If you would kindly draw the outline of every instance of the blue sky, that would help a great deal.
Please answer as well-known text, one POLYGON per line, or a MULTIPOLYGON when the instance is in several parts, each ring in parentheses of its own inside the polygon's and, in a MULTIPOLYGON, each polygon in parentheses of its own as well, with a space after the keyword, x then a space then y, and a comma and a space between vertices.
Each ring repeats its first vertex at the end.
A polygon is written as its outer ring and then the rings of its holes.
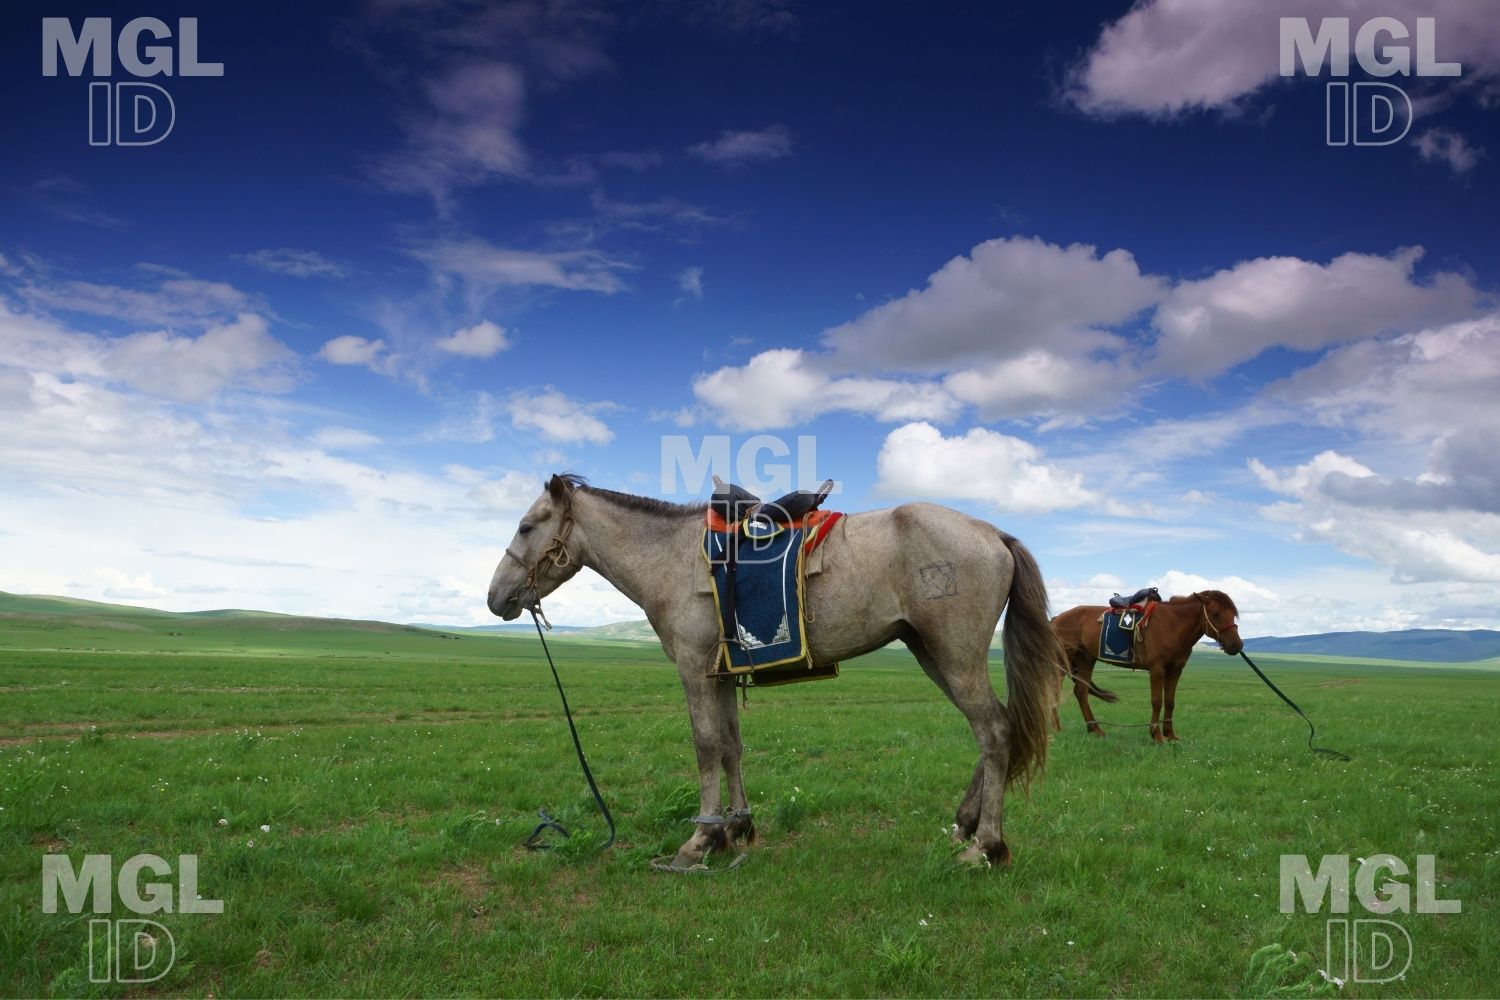
MULTIPOLYGON (((771 0, 597 4, 363 3, 224 7, 158 4, 131 14, 198 23, 198 61, 223 63, 222 76, 153 76, 176 107, 172 132, 149 147, 89 146, 89 84, 137 81, 118 58, 109 77, 41 75, 42 18, 99 16, 84 4, 15 4, 5 8, 0 219, 0 588, 191 610, 226 606, 456 624, 484 621, 483 588, 519 516, 549 472, 571 469, 611 487, 688 501, 707 487, 674 475, 664 453, 813 439, 817 462, 786 463, 800 480, 839 479, 847 511, 933 498, 990 519, 1034 548, 1059 609, 1153 582, 1174 593, 1217 584, 1239 600, 1246 634, 1430 626, 1500 626, 1500 311, 1495 304, 1500 13, 1479 0, 1401 4, 1404 29, 1433 17, 1437 58, 1462 63, 1459 77, 1390 76, 1413 100, 1409 133, 1386 147, 1325 145, 1325 79, 1279 77, 1279 17, 1349 16, 1354 27, 1391 12, 1371 2, 967 5, 807 5, 771 0)), ((602 581, 585 574, 550 600, 553 620, 585 624, 640 616, 602 581)))

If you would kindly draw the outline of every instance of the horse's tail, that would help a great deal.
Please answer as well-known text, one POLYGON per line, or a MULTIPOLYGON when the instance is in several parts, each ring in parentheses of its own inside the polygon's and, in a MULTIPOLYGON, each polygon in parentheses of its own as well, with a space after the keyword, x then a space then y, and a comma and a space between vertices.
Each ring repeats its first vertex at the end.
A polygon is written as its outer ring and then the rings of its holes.
POLYGON ((1074 674, 1068 673, 1069 677, 1076 681, 1084 683, 1089 693, 1103 701, 1112 704, 1118 702, 1119 698, 1118 694, 1113 691, 1097 686, 1092 680, 1086 680, 1074 674))
POLYGON ((1003 640, 1010 742, 1007 781, 1016 781, 1025 789, 1032 777, 1044 769, 1050 736, 1050 725, 1058 693, 1058 671, 1067 672, 1060 645, 1050 624, 1046 591, 1040 569, 1029 551, 1016 538, 1002 532, 1001 536, 1013 559, 1012 581, 1006 605, 1003 640))

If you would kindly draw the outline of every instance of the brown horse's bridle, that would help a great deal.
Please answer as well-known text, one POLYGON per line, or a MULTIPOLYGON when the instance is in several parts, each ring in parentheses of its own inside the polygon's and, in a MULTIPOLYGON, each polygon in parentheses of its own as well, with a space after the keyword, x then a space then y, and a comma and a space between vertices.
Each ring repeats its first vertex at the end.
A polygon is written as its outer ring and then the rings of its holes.
POLYGON ((558 530, 534 563, 529 566, 508 546, 504 554, 514 559, 527 570, 526 589, 532 593, 534 598, 531 608, 546 622, 546 615, 542 613, 538 585, 538 576, 544 565, 550 563, 555 569, 563 569, 573 564, 573 558, 566 545, 574 525, 570 495, 563 506, 558 530))
POLYGON ((1194 593, 1192 596, 1198 599, 1202 608, 1203 616, 1205 622, 1206 630, 1222 647, 1223 641, 1220 630, 1215 627, 1208 613, 1208 602, 1199 593, 1194 593))

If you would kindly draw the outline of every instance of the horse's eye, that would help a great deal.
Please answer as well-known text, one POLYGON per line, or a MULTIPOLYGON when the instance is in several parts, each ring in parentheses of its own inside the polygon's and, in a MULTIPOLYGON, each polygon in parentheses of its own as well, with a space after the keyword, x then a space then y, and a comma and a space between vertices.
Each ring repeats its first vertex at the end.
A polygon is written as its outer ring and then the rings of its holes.
POLYGON ((524 536, 530 533, 533 529, 533 525, 522 523, 518 529, 518 535, 524 536))

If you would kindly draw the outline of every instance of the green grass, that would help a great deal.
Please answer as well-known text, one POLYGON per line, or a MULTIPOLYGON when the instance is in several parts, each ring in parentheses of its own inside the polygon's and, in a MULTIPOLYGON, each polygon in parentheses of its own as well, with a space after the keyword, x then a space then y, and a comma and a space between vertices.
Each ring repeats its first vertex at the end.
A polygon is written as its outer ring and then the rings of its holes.
MULTIPOLYGON (((1007 800, 1006 831, 1017 858, 1010 870, 970 871, 954 864, 945 833, 976 754, 966 725, 903 652, 887 651, 847 665, 840 680, 750 693, 744 767, 762 838, 743 867, 722 877, 663 876, 646 864, 684 839, 697 806, 688 722, 675 672, 652 646, 565 639, 554 645, 592 766, 619 823, 620 843, 602 855, 589 848, 602 834, 534 638, 442 639, 356 627, 292 628, 207 620, 191 636, 67 625, 46 634, 0 625, 0 986, 5 995, 123 994, 87 981, 87 916, 41 913, 40 872, 44 853, 200 855, 200 892, 225 902, 223 915, 158 915, 178 943, 178 965, 148 992, 175 995, 1006 995, 1085 996, 1308 995, 1322 960, 1324 916, 1277 912, 1279 854, 1436 854, 1439 896, 1463 900, 1460 915, 1396 915, 1415 942, 1415 959, 1404 983, 1343 989, 1350 996, 1491 996, 1500 973, 1495 902, 1499 797, 1489 730, 1500 679, 1487 671, 1256 658, 1320 726, 1320 741, 1354 755, 1347 765, 1307 754, 1304 727, 1237 659, 1200 655, 1183 679, 1176 713, 1184 744, 1158 748, 1139 729, 1088 738, 1069 699, 1045 781, 1007 800), (545 806, 577 832, 565 849, 535 855, 517 847, 545 806)), ((1104 668, 1095 677, 1123 696, 1102 718, 1137 723, 1149 712, 1145 677, 1104 668)))

